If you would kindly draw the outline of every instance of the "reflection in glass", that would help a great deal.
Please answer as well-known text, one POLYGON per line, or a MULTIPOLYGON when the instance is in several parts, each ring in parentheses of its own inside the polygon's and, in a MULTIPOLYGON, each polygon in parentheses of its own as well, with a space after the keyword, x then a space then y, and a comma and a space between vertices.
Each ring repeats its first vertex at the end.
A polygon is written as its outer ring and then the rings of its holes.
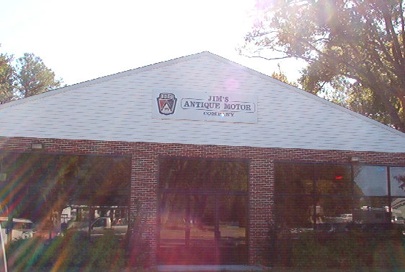
POLYGON ((391 222, 397 224, 405 224, 405 198, 401 197, 397 197, 399 198, 392 198, 391 201, 391 222))
POLYGON ((217 199, 218 204, 219 234, 220 235, 216 237, 221 239, 222 243, 226 243, 228 245, 246 245, 246 239, 247 216, 246 212, 247 202, 247 198, 243 196, 233 195, 224 195, 217 199))
POLYGON ((355 209, 368 208, 377 208, 384 209, 389 206, 389 202, 387 197, 377 197, 373 196, 373 197, 366 196, 362 196, 360 197, 355 197, 354 200, 353 204, 355 209))
POLYGON ((388 196, 387 179, 387 170, 385 166, 361 166, 356 169, 354 175, 355 173, 355 182, 356 186, 355 191, 356 195, 373 196, 388 196))
POLYGON ((323 212, 322 217, 322 222, 329 223, 339 223, 351 221, 351 217, 350 215, 352 211, 352 202, 351 198, 347 197, 320 197, 320 201, 316 204, 322 207, 323 212))
POLYGON ((312 194, 314 187, 314 165, 310 164, 295 165, 293 164, 277 164, 275 173, 276 175, 276 181, 275 188, 278 195, 287 194, 291 195, 298 194, 312 194))
POLYGON ((351 175, 350 166, 346 165, 332 164, 300 164, 278 163, 275 167, 276 185, 275 183, 276 193, 275 207, 276 219, 276 223, 279 227, 285 227, 291 230, 302 230, 312 228, 314 224, 329 223, 338 223, 351 221, 352 205, 351 199, 353 190, 351 175))
POLYGON ((336 231, 346 231, 349 222, 365 224, 385 224, 390 222, 405 225, 405 167, 396 167, 378 166, 354 164, 350 165, 329 164, 291 163, 275 163, 275 216, 277 229, 287 229, 291 234, 315 230, 336 231))
POLYGON ((176 158, 165 158, 160 161, 159 195, 160 215, 160 224, 158 258, 158 263, 187 264, 240 264, 247 263, 247 214, 248 202, 247 196, 248 174, 248 163, 241 161, 231 161, 200 159, 176 158))
POLYGON ((190 195, 183 195, 169 194, 162 198, 165 202, 161 201, 161 228, 160 235, 161 243, 165 243, 166 246, 170 244, 179 244, 183 245, 190 244, 190 237, 193 244, 203 243, 205 241, 214 241, 214 208, 212 204, 212 198, 204 195, 194 197, 190 195), (197 198, 205 198, 203 200, 197 198))
POLYGON ((390 170, 390 185, 391 195, 394 196, 405 196, 405 168, 403 167, 391 167, 390 170))
POLYGON ((247 191, 248 169, 248 165, 246 162, 238 161, 225 161, 200 159, 170 158, 160 160, 159 173, 159 185, 160 189, 183 190, 203 190, 207 191, 216 190, 220 190, 247 191))
POLYGON ((275 202, 276 223, 278 227, 286 227, 289 229, 308 228, 312 227, 311 218, 311 212, 313 209, 314 204, 312 196, 303 195, 298 197, 296 196, 277 196, 275 202))
POLYGON ((322 195, 329 195, 350 196, 352 193, 352 185, 350 167, 346 165, 321 164, 315 166, 316 193, 322 195))

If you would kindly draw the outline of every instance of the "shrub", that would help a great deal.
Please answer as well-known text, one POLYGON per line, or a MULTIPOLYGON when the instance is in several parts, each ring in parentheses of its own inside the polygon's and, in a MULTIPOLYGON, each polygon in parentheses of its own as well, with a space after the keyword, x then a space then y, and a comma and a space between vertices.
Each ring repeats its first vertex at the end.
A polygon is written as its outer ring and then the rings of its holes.
POLYGON ((111 233, 108 232, 99 238, 94 240, 90 240, 86 233, 72 232, 63 237, 57 237, 51 240, 29 239, 16 241, 9 244, 6 250, 10 271, 30 271, 35 269, 42 270, 62 270, 80 269, 80 271, 120 271, 125 265, 125 250, 121 245, 121 241, 111 233))
POLYGON ((116 236, 112 230, 107 230, 109 231, 105 231, 103 235, 95 240, 94 241, 90 249, 90 266, 92 267, 109 271, 121 269, 125 266, 125 249, 121 245, 120 239, 116 236))
POLYGON ((378 233, 361 233, 352 232, 348 233, 331 234, 307 233, 302 235, 297 239, 293 239, 290 252, 291 266, 302 268, 315 268, 356 269, 368 267, 392 269, 405 268, 405 253, 403 241, 403 237, 394 232, 378 233))

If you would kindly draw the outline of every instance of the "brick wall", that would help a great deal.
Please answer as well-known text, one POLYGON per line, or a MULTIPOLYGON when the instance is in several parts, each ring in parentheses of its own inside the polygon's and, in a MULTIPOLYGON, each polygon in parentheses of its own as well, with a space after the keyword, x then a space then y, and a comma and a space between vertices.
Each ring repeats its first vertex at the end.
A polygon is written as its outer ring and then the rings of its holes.
POLYGON ((151 260, 152 264, 156 262, 157 236, 157 214, 158 164, 160 156, 175 156, 199 158, 216 158, 245 159, 249 161, 249 242, 249 263, 254 264, 263 263, 262 257, 264 249, 263 245, 267 235, 269 223, 272 219, 271 208, 273 201, 274 169, 274 162, 278 160, 287 161, 333 162, 340 163, 348 162, 349 158, 353 156, 359 157, 362 162, 371 164, 398 165, 405 166, 405 153, 389 153, 315 150, 293 149, 261 148, 221 146, 208 145, 206 146, 171 144, 117 142, 110 142, 83 140, 71 140, 24 138, 1 138, 0 143, 1 149, 20 152, 39 152, 61 154, 105 154, 128 155, 132 156, 131 177, 131 208, 135 209, 135 200, 139 200, 142 204, 143 211, 147 221, 145 236, 151 243, 152 249, 151 260), (39 151, 31 151, 31 143, 40 143, 44 144, 44 149, 39 151))

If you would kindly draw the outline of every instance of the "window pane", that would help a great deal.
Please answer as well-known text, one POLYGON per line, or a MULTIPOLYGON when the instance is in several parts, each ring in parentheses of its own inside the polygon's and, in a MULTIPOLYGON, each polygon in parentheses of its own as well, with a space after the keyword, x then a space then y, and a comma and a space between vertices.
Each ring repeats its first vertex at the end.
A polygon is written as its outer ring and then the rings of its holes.
POLYGON ((311 207, 310 213, 312 217, 311 222, 315 224, 313 227, 318 230, 337 232, 343 232, 347 230, 348 224, 353 221, 353 217, 351 205, 352 205, 352 199, 345 197, 333 197, 329 196, 327 197, 320 197, 314 206, 311 207))
POLYGON ((390 170, 390 183, 391 195, 394 196, 405 196, 405 168, 403 167, 391 167, 390 170))
POLYGON ((248 163, 240 161, 229 161, 202 159, 176 158, 165 158, 160 161, 160 174, 159 183, 160 189, 189 190, 197 189, 199 190, 214 191, 212 190, 240 191, 247 192, 248 176, 248 163))
POLYGON ((370 197, 365 196, 361 197, 358 197, 354 198, 354 202, 353 205, 354 209, 376 208, 379 209, 386 209, 389 205, 388 197, 370 197))
POLYGON ((321 209, 323 213, 321 223, 344 223, 352 221, 352 199, 347 197, 321 197, 317 204, 321 209))
POLYGON ((363 196, 361 195, 368 196, 384 196, 388 195, 387 182, 387 170, 385 166, 359 166, 354 168, 354 176, 355 182, 357 186, 355 186, 355 191, 356 195, 363 196))
POLYGON ((391 204, 392 222, 395 223, 400 224, 404 224, 405 222, 405 198, 392 198, 391 204))
POLYGON ((355 198, 354 200, 354 204, 353 221, 357 223, 370 224, 390 223, 388 197, 363 197, 355 198))
POLYGON ((246 240, 247 214, 247 198, 242 196, 229 195, 225 195, 218 198, 219 210, 219 214, 218 214, 220 223, 219 226, 220 236, 223 241, 229 244, 238 245, 246 245, 246 240))
POLYGON ((338 165, 327 164, 323 165, 316 165, 315 169, 316 181, 316 193, 322 195, 329 195, 352 196, 352 187, 351 174, 350 167, 345 165, 338 165))
POLYGON ((161 194, 161 215, 160 213, 161 226, 160 235, 161 243, 168 245, 175 242, 185 244, 185 239, 184 241, 187 219, 188 221, 190 217, 191 204, 189 203, 190 197, 182 195, 174 194, 161 194))
POLYGON ((310 228, 312 227, 310 211, 314 204, 312 196, 307 196, 304 195, 300 196, 284 196, 276 197, 276 201, 275 205, 276 211, 276 224, 280 227, 291 229, 295 229, 310 228))
POLYGON ((282 194, 312 194, 313 190, 314 172, 314 165, 304 164, 276 164, 275 168, 276 182, 276 193, 281 195, 282 194))

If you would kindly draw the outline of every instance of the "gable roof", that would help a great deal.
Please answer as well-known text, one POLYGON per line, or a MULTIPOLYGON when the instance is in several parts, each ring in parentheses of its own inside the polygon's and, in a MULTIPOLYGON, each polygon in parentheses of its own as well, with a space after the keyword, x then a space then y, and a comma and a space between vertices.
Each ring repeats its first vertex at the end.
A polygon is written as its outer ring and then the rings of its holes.
POLYGON ((250 69, 208 52, 203 52, 107 76, 62 88, 0 106, 0 136, 9 137, 27 137, 69 139, 80 139, 112 141, 178 143, 188 144, 315 149, 390 152, 405 152, 405 134, 311 94, 250 69), (240 93, 257 97, 257 123, 242 123, 188 120, 158 119, 152 117, 153 91, 164 91, 240 93))

